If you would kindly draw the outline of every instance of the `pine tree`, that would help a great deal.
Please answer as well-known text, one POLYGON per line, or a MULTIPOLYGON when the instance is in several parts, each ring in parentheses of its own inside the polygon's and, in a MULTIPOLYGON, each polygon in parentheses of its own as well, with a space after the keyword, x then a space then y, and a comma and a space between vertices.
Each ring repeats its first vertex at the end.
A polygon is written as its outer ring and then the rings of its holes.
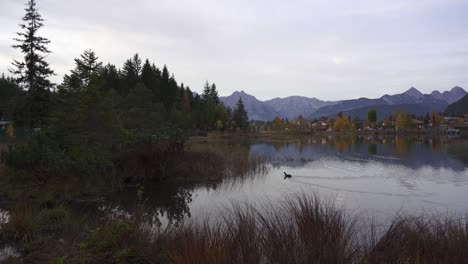
POLYGON ((164 65, 163 70, 161 76, 161 100, 166 108, 166 110, 170 111, 177 100, 177 96, 178 86, 173 74, 171 76, 168 69, 166 65, 164 65))
POLYGON ((234 120, 236 126, 240 128, 241 130, 245 130, 247 129, 249 125, 249 121, 247 112, 245 109, 244 102, 243 104, 242 98, 239 98, 239 100, 234 111, 233 116, 233 122, 234 120))
POLYGON ((129 88, 133 88, 140 80, 141 75, 142 71, 142 62, 137 52, 133 57, 129 59, 124 63, 123 70, 123 76, 129 87, 129 88))
POLYGON ((104 91, 109 91, 114 90, 118 92, 119 94, 123 94, 122 91, 121 84, 121 80, 119 71, 116 66, 111 64, 106 64, 101 71, 101 76, 104 81, 104 83, 101 88, 104 91))
POLYGON ((151 66, 154 73, 157 78, 157 79, 161 79, 161 74, 162 76, 161 70, 155 66, 154 62, 152 65, 153 66, 151 66))
POLYGON ((169 78, 170 78, 168 69, 166 65, 164 65, 162 73, 162 80, 167 83, 169 83, 169 78))
POLYGON ((142 69, 141 78, 144 85, 148 88, 150 88, 155 81, 155 80, 152 67, 148 59, 147 58, 145 62, 143 65, 142 69))
POLYGON ((37 9, 35 0, 29 0, 26 5, 25 9, 26 13, 22 20, 26 23, 19 25, 23 31, 16 34, 20 37, 13 39, 19 43, 11 47, 19 49, 24 55, 24 61, 14 60, 11 72, 18 76, 17 81, 24 89, 28 91, 28 102, 26 111, 29 118, 29 125, 32 127, 39 127, 44 124, 48 111, 50 90, 53 85, 48 78, 54 74, 45 60, 45 56, 51 52, 46 46, 51 42, 47 39, 37 35, 39 29, 44 26, 42 18, 37 9))
POLYGON ((208 102, 211 98, 211 89, 210 85, 208 81, 206 81, 204 88, 203 94, 202 95, 202 99, 204 102, 208 102))
POLYGON ((86 50, 80 57, 75 59, 75 65, 76 63, 75 69, 71 71, 71 75, 64 75, 64 84, 68 87, 74 89, 80 89, 89 85, 93 77, 101 71, 102 67, 102 62, 98 62, 98 58, 95 53, 91 50, 86 50))
POLYGON ((154 64, 150 64, 150 62, 147 58, 142 68, 141 79, 143 83, 148 89, 152 91, 153 96, 153 100, 156 102, 161 100, 161 93, 160 89, 161 83, 161 72, 154 64))
POLYGON ((377 120, 377 111, 374 109, 370 109, 368 112, 368 121, 372 123, 375 123, 377 120))
POLYGON ((218 93, 216 87, 217 86, 213 83, 210 89, 209 95, 210 97, 216 105, 220 104, 220 101, 218 93))

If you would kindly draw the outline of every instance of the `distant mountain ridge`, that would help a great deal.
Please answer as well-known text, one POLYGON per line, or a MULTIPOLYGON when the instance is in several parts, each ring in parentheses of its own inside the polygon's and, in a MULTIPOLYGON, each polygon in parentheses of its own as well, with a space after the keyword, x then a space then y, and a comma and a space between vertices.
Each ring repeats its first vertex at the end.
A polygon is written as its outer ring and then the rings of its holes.
POLYGON ((220 98, 224 105, 233 109, 236 105, 239 99, 242 98, 244 104, 249 116, 249 120, 262 120, 266 121, 273 120, 275 117, 281 115, 276 110, 264 102, 260 101, 255 97, 244 92, 245 91, 239 91, 241 92, 235 91, 231 96, 225 97, 220 98))
POLYGON ((324 101, 320 100, 316 98, 310 98, 298 96, 292 96, 284 98, 275 98, 264 102, 271 107, 284 118, 292 119, 301 115, 304 117, 306 117, 310 115, 318 109, 325 106, 329 106, 337 103, 338 102, 324 101))
POLYGON ((235 92, 231 95, 226 97, 221 97, 221 101, 227 106, 234 108, 239 98, 242 98, 246 107, 250 120, 258 120, 269 121, 277 117, 292 119, 300 115, 309 119, 334 116, 341 112, 344 114, 366 119, 368 109, 376 109, 378 113, 378 118, 383 119, 396 112, 403 111, 419 115, 423 115, 429 112, 442 112, 446 109, 448 105, 459 100, 468 94, 463 88, 457 86, 448 91, 440 92, 436 90, 429 94, 424 94, 413 87, 400 94, 390 95, 387 94, 379 98, 374 99, 362 98, 338 101, 323 101, 319 99, 299 96, 292 96, 284 98, 276 98, 265 101, 261 101, 243 91, 239 92, 235 92))

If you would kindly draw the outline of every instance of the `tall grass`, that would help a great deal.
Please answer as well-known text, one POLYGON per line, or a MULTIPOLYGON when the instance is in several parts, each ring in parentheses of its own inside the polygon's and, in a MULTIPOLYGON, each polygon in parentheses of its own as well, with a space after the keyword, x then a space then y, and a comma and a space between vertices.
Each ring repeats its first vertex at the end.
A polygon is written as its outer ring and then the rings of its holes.
POLYGON ((342 209, 335 206, 332 202, 321 200, 316 196, 296 195, 286 199, 281 205, 268 205, 259 209, 250 205, 235 205, 232 209, 224 211, 221 222, 210 223, 206 221, 199 224, 192 222, 170 230, 165 233, 167 250, 167 263, 339 263, 465 263, 468 259, 468 222, 466 217, 444 216, 433 214, 427 214, 416 217, 399 215, 385 228, 378 230, 377 225, 371 221, 358 215, 350 216, 342 209))
POLYGON ((71 229, 64 228, 71 219, 63 207, 56 209, 45 209, 37 213, 34 208, 24 205, 12 212, 12 221, 2 226, 1 233, 8 235, 3 237, 31 243, 34 247, 33 255, 27 255, 21 258, 26 263, 34 263, 39 260, 46 264, 61 260, 68 263, 282 263, 466 263, 468 256, 468 223, 467 216, 430 214, 415 216, 398 215, 387 226, 380 226, 359 215, 350 215, 342 208, 338 207, 330 200, 321 200, 317 196, 300 194, 287 197, 280 203, 270 203, 262 206, 250 204, 235 204, 231 207, 222 209, 218 218, 207 218, 202 221, 187 221, 181 225, 168 227, 162 230, 149 227, 141 218, 142 210, 128 217, 103 217, 97 224, 87 229, 76 229, 76 236, 67 236, 58 231, 71 229), (47 240, 37 238, 45 232, 55 234, 47 240), (38 242, 46 246, 41 247, 38 242))
POLYGON ((429 214, 424 214, 420 216, 399 216, 394 219, 391 224, 380 238, 370 245, 366 253, 365 259, 367 263, 466 263, 468 259, 468 222, 466 216, 429 214))
POLYGON ((226 211, 223 217, 223 221, 212 224, 207 223, 199 224, 190 223, 167 233, 169 243, 168 254, 169 262, 174 263, 353 263, 361 257, 363 252, 356 240, 357 223, 355 219, 348 217, 343 210, 336 207, 330 202, 322 202, 315 196, 298 195, 287 199, 280 205, 268 205, 259 209, 249 205, 238 205, 226 211))

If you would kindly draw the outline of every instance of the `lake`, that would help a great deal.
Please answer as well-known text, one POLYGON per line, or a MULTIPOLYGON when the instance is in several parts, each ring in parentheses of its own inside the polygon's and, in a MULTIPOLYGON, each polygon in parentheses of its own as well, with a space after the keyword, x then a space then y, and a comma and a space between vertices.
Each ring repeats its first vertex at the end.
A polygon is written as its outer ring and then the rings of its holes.
MULTIPOLYGON (((242 149, 242 154, 263 163, 263 169, 240 176, 231 173, 225 177, 184 184, 167 184, 160 186, 144 186, 146 208, 164 222, 170 221, 174 223, 190 218, 194 219, 208 215, 216 217, 220 209, 228 207, 233 203, 245 202, 262 204, 266 202, 276 203, 288 195, 299 193, 314 193, 325 199, 329 199, 353 213, 364 213, 373 217, 390 219, 398 212, 417 214, 423 212, 468 213, 468 140, 457 136, 428 137, 424 136, 300 136, 258 139, 221 140, 213 142, 197 142, 192 145, 204 145, 227 151, 242 149), (292 178, 284 179, 283 171, 291 174, 292 178)), ((101 208, 111 208, 114 213, 131 213, 135 208, 136 188, 129 188, 104 203, 101 208)))

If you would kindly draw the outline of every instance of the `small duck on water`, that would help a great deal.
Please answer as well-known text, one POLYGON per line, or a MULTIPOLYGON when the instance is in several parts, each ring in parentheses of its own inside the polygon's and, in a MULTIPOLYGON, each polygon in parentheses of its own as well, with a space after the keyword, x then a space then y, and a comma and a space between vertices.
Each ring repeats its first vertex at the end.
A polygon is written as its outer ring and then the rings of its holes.
POLYGON ((285 172, 284 173, 284 179, 291 178, 292 178, 292 175, 288 174, 285 172))

